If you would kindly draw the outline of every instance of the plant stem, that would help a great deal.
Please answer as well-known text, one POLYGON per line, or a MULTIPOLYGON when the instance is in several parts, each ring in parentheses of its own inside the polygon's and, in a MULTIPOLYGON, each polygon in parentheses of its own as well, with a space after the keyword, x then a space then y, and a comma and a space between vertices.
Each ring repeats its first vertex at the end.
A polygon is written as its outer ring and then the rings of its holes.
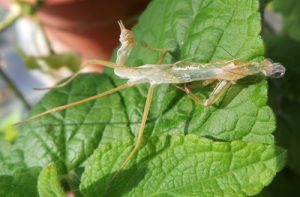
POLYGON ((20 17, 21 17, 22 13, 22 11, 21 7, 17 4, 13 4, 11 7, 11 9, 8 14, 3 21, 0 22, 0 32, 4 31, 4 30, 10 26, 20 17))

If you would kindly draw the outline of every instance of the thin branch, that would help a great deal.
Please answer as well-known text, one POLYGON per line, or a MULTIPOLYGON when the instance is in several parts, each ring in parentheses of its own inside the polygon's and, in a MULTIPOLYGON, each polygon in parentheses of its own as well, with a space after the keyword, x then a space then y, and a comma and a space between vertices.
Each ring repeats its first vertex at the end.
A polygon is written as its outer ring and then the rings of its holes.
POLYGON ((24 105, 26 108, 26 109, 30 110, 31 108, 31 106, 24 96, 21 92, 17 87, 15 84, 10 78, 4 71, 1 66, 0 64, 0 75, 8 85, 11 89, 24 105))

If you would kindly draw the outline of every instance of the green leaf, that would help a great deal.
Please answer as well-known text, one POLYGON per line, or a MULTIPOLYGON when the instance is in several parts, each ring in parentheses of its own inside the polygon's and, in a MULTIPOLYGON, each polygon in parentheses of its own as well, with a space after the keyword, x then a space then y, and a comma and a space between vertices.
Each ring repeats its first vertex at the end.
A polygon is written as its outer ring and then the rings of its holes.
MULTIPOLYGON (((107 192, 108 196, 236 196, 255 195, 266 185, 270 183, 276 173, 283 167, 285 154, 285 150, 272 145, 239 141, 225 142, 218 142, 193 135, 185 136, 164 136, 147 140, 138 153, 113 184, 109 191, 107 192)), ((133 147, 131 141, 123 141, 116 143, 107 145, 95 151, 93 155, 88 161, 88 165, 82 177, 81 191, 87 196, 103 196, 108 184, 112 177, 133 147)))
POLYGON ((36 188, 37 183, 37 179, 40 169, 38 168, 30 168, 26 169, 20 169, 11 174, 6 174, 0 175, 0 196, 11 197, 33 197, 38 196, 37 191, 37 186, 36 188))
POLYGON ((273 3, 274 10, 279 12, 283 14, 284 22, 284 27, 283 32, 290 36, 292 38, 298 41, 300 41, 300 11, 299 13, 300 7, 300 2, 297 0, 274 0, 273 3))
POLYGON ((61 187, 58 176, 56 168, 54 164, 52 164, 54 163, 50 164, 42 170, 39 176, 38 181, 38 188, 39 196, 44 197, 52 196, 53 197, 64 197, 65 195, 62 188, 61 187))

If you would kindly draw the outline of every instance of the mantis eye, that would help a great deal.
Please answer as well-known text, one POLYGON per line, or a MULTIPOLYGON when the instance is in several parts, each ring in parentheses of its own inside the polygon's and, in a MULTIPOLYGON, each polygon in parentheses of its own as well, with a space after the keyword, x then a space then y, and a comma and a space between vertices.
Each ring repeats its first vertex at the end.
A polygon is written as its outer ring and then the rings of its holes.
POLYGON ((276 78, 280 78, 284 76, 286 70, 284 66, 279 63, 272 63, 272 66, 270 72, 268 74, 269 77, 276 78))
POLYGON ((284 76, 286 70, 284 66, 282 64, 278 63, 274 63, 270 60, 269 59, 265 59, 262 63, 264 68, 263 69, 266 76, 273 78, 280 78, 284 76))

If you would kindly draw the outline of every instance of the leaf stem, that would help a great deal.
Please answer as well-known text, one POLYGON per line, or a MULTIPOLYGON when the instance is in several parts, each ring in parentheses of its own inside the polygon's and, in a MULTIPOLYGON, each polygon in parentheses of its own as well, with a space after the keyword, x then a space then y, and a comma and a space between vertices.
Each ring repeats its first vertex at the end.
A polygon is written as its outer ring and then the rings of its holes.
POLYGON ((28 111, 29 110, 31 109, 31 106, 24 96, 21 92, 17 87, 15 84, 10 78, 4 71, 1 66, 0 64, 0 75, 8 85, 15 94, 20 100, 28 111))

